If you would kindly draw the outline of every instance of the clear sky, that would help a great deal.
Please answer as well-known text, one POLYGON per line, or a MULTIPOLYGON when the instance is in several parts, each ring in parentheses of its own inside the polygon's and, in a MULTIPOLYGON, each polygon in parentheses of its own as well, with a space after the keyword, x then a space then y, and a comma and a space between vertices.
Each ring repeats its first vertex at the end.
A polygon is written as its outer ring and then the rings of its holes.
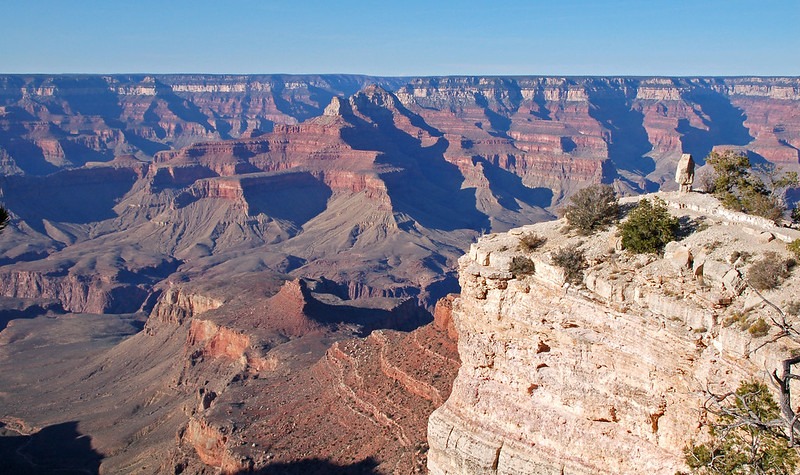
POLYGON ((0 0, 0 73, 353 73, 380 75, 800 75, 800 1, 796 0, 426 0, 216 0, 0 0))

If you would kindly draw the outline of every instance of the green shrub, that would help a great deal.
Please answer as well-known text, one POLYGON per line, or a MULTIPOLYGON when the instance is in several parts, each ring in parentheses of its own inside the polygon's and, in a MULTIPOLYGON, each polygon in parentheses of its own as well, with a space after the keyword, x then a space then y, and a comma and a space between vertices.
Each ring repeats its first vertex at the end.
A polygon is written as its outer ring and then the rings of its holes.
POLYGON ((768 290, 776 288, 789 276, 791 268, 795 263, 790 260, 781 258, 777 253, 771 251, 764 254, 762 258, 751 265, 747 272, 748 283, 756 289, 760 291, 768 290))
POLYGON ((794 473, 800 459, 796 449, 788 446, 785 436, 780 430, 774 427, 775 421, 782 419, 779 407, 772 397, 766 385, 758 382, 743 382, 734 394, 725 396, 720 401, 721 409, 712 412, 720 414, 710 422, 711 441, 700 445, 691 444, 684 449, 684 459, 693 474, 704 475, 746 475, 750 474, 779 475, 794 473))
POLYGON ((708 191, 718 198, 725 207, 735 210, 757 215, 776 221, 781 219, 785 210, 783 198, 786 190, 791 187, 797 186, 798 178, 796 172, 781 173, 772 165, 762 165, 753 171, 748 157, 738 152, 729 150, 721 152, 711 152, 706 158, 707 164, 711 166, 713 171, 709 179, 710 184, 708 191))
POLYGON ((670 214, 663 200, 655 197, 652 203, 646 198, 640 200, 637 207, 630 213, 627 220, 620 225, 623 248, 635 253, 653 253, 660 252, 668 242, 675 240, 679 225, 678 219, 670 214))
POLYGON ((721 198, 726 194, 732 194, 735 199, 735 192, 742 188, 748 188, 755 186, 750 175, 750 169, 751 165, 747 156, 732 150, 726 150, 721 152, 713 151, 707 156, 705 162, 713 168, 713 173, 711 177, 711 186, 708 191, 721 198))
POLYGON ((565 216, 570 228, 575 229, 579 234, 588 235, 595 231, 604 229, 618 220, 619 208, 618 200, 611 185, 593 185, 578 191, 573 195, 569 203, 565 208, 565 216))
POLYGON ((575 284, 580 284, 583 280, 583 270, 587 265, 583 251, 576 245, 564 248, 561 248, 552 255, 552 260, 554 264, 562 268, 564 271, 566 281, 575 284))
POLYGON ((530 259, 526 257, 522 256, 515 256, 512 260, 509 270, 515 278, 524 275, 529 275, 535 273, 535 267, 534 262, 530 259))
POLYGON ((750 335, 757 338, 762 337, 767 335, 770 329, 770 325, 762 318, 760 317, 749 327, 748 331, 750 335))
POLYGON ((798 259, 800 259, 800 239, 796 239, 791 242, 787 244, 787 249, 794 254, 794 256, 798 259))
POLYGON ((546 243, 547 239, 544 237, 540 236, 534 232, 530 232, 520 236, 518 249, 529 252, 537 249, 546 243))
POLYGON ((744 205, 742 207, 744 212, 763 217, 771 220, 777 222, 782 219, 784 211, 784 207, 779 199, 774 196, 764 195, 757 193, 753 193, 744 196, 743 201, 744 205))

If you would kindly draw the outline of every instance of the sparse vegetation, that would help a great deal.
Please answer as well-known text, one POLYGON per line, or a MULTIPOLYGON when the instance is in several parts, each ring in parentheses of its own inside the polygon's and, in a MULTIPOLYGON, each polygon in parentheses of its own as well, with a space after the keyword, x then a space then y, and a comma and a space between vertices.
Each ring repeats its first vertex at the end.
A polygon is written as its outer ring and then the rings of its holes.
POLYGON ((656 253, 661 251, 668 242, 675 240, 679 225, 678 219, 672 216, 667 209, 666 204, 658 198, 654 198, 653 202, 645 198, 639 201, 638 205, 630 214, 627 220, 620 225, 623 249, 636 253, 656 253))
POLYGON ((764 254, 762 258, 751 265, 747 272, 748 283, 756 289, 760 291, 768 290, 776 288, 789 276, 791 268, 795 265, 794 261, 780 257, 777 253, 771 251, 764 254))
POLYGON ((748 331, 751 336, 758 338, 762 337, 767 335, 770 329, 770 325, 762 318, 760 317, 749 327, 748 331))
POLYGON ((735 323, 739 323, 741 327, 742 323, 746 323, 747 316, 740 312, 736 312, 731 315, 723 320, 722 325, 725 327, 729 327, 735 323))
POLYGON ((733 265, 739 262, 742 264, 746 264, 752 256, 751 252, 744 251, 740 251, 736 250, 729 257, 729 263, 733 265))
POLYGON ((554 264, 560 267, 564 270, 566 281, 573 284, 580 284, 583 280, 583 270, 587 265, 584 252, 576 245, 564 248, 561 248, 552 255, 552 260, 554 264))
POLYGON ((781 416, 779 407, 772 397, 766 385, 758 382, 743 382, 736 391, 723 395, 710 395, 705 408, 714 418, 710 424, 711 441, 699 445, 691 444, 684 449, 686 463, 690 468, 692 474, 712 475, 744 475, 755 474, 774 475, 794 473, 800 459, 795 448, 789 447, 786 436, 775 423, 781 416))
POLYGON ((787 188, 798 185, 797 173, 793 172, 781 174, 772 164, 753 169, 747 156, 734 151, 730 150, 721 152, 711 152, 705 161, 713 168, 708 191, 718 198, 726 208, 757 215, 776 221, 782 218, 785 208, 783 197, 787 188))
POLYGON ((710 223, 704 218, 706 217, 700 217, 696 220, 697 222, 694 231, 695 232, 699 233, 704 231, 710 228, 710 223))
POLYGON ((796 239, 791 242, 787 244, 787 249, 794 254, 795 257, 799 260, 800 260, 800 239, 796 239))
POLYGON ((544 237, 540 236, 534 232, 530 232, 524 234, 520 236, 519 241, 519 250, 531 252, 539 248, 546 243, 547 239, 544 237))
POLYGON ((571 199, 565 210, 565 216, 570 228, 576 230, 579 234, 588 235, 598 230, 604 229, 618 220, 619 208, 619 203, 613 188, 609 185, 592 185, 577 192, 571 199))
POLYGON ((785 313, 789 315, 796 316, 800 316, 800 301, 791 301, 785 304, 785 313))
POLYGON ((515 256, 512 260, 511 265, 509 269, 513 276, 516 278, 520 276, 533 274, 535 271, 535 266, 533 261, 529 258, 522 256, 515 256))

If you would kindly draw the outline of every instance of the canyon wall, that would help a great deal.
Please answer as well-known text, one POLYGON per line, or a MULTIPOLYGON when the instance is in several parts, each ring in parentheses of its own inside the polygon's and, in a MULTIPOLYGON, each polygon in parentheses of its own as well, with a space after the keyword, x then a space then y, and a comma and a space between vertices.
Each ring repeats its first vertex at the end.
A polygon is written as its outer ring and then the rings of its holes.
MULTIPOLYGON (((597 179, 596 172, 582 160, 607 161, 605 179, 620 177, 642 192, 660 186, 681 153, 691 153, 700 160, 717 145, 746 149, 755 159, 796 166, 800 144, 800 120, 797 113, 800 87, 797 78, 481 77, 389 78, 348 75, 264 75, 260 76, 148 75, 74 76, 8 75, 0 77, 0 163, 5 174, 27 173, 42 174, 128 154, 147 160, 164 152, 195 143, 257 136, 274 130, 295 133, 303 131, 296 124, 322 115, 333 98, 347 97, 373 83, 397 94, 399 102, 449 139, 448 156, 455 161, 462 157, 483 159, 523 177, 529 186, 554 186, 551 162, 573 176, 578 168, 589 172, 579 180, 597 179)), ((560 183, 555 194, 570 191, 569 183, 560 183)))
POLYGON ((773 326, 766 335, 746 330, 759 318, 779 317, 764 299, 781 306, 797 300, 798 271, 776 289, 764 292, 762 298, 744 283, 750 268, 733 253, 747 251, 756 259, 770 250, 789 257, 783 240, 800 238, 800 231, 754 225, 713 213, 719 206, 711 196, 663 194, 675 214, 687 222, 706 223, 681 241, 668 246, 666 258, 615 252, 615 228, 586 238, 565 234, 563 221, 543 223, 484 237, 458 262, 462 294, 453 304, 453 318, 458 335, 461 366, 449 400, 429 418, 429 469, 431 474, 621 474, 650 473, 670 475, 683 468, 683 447, 693 440, 702 440, 708 436, 702 424, 706 416, 701 410, 708 389, 720 394, 737 387, 742 380, 765 380, 797 346, 787 340, 771 340, 779 331, 773 326), (569 245, 580 245, 589 263, 580 285, 565 283, 564 271, 552 263, 552 253, 569 245), (544 246, 534 251, 519 250, 520 235, 532 232, 548 239, 544 246), (509 271, 513 257, 528 256, 536 269, 529 275, 509 271))

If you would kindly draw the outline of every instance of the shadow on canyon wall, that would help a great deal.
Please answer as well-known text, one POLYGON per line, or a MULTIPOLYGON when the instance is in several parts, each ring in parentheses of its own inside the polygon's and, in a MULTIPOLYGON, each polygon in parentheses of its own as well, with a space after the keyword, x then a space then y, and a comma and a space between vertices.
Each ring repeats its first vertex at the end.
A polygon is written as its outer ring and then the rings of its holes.
POLYGON ((742 110, 734 106, 728 98, 721 94, 707 89, 687 91, 683 96, 687 102, 698 104, 702 112, 701 119, 707 130, 702 129, 691 126, 688 119, 679 119, 676 131, 681 133, 682 153, 691 153, 698 165, 705 165, 705 158, 713 149, 715 145, 727 145, 742 146, 750 143, 753 139, 744 123, 746 116, 742 110))
POLYGON ((295 462, 281 463, 275 463, 258 470, 251 472, 241 472, 237 475, 253 474, 260 475, 371 475, 380 473, 375 469, 378 465, 377 461, 372 458, 368 458, 362 461, 347 465, 339 465, 320 459, 308 459, 295 462))
POLYGON ((122 197, 131 190, 137 177, 134 171, 129 169, 108 169, 96 172, 90 169, 66 170, 46 176, 13 176, 0 180, 0 187, 6 196, 5 205, 38 232, 47 234, 43 220, 65 223, 86 224, 116 217, 117 213, 113 209, 122 197))
POLYGON ((479 162, 483 164, 485 176, 488 181, 490 190, 502 207, 511 211, 520 211, 521 207, 517 202, 521 202, 529 206, 545 208, 551 205, 553 197, 553 190, 543 187, 531 188, 524 185, 520 176, 508 171, 493 163, 481 157, 473 157, 473 163, 479 162))
POLYGON ((603 125, 609 132, 609 136, 606 140, 608 148, 608 157, 618 170, 625 170, 643 176, 647 175, 655 170, 655 160, 645 155, 653 149, 644 125, 644 115, 640 112, 631 108, 631 102, 621 90, 611 88, 608 84, 596 80, 595 87, 587 90, 591 102, 595 107, 589 107, 589 115, 603 125))
POLYGON ((373 123, 358 123, 356 128, 344 130, 342 136, 353 148, 372 150, 380 152, 377 162, 392 167, 393 171, 381 175, 395 211, 406 214, 426 228, 447 231, 466 229, 489 229, 489 217, 477 209, 477 202, 474 189, 462 189, 463 177, 457 167, 446 160, 444 154, 450 144, 440 131, 427 124, 422 117, 408 110, 390 93, 379 91, 376 95, 385 93, 387 103, 392 103, 390 107, 373 104, 366 95, 355 95, 355 108, 373 123), (425 131, 438 140, 431 145, 424 147, 420 140, 395 125, 394 114, 405 116, 413 126, 425 131))
POLYGON ((1 475, 32 475, 59 474, 63 475, 82 474, 98 474, 103 455, 94 450, 91 445, 91 437, 81 434, 78 430, 78 422, 70 421, 46 427, 31 435, 20 435, 0 422, 0 471, 1 475))
POLYGON ((4 330, 8 325, 10 321, 17 319, 31 319, 49 312, 54 312, 63 313, 64 311, 60 303, 53 302, 41 304, 37 303, 27 307, 11 308, 6 308, 7 303, 0 301, 1 308, 0 309, 0 331, 4 330))
POLYGON ((331 188, 308 173, 297 174, 292 186, 280 187, 270 184, 262 186, 244 186, 243 196, 248 204, 250 216, 264 214, 273 218, 292 222, 295 226, 300 227, 326 209, 328 200, 333 194, 331 188))

